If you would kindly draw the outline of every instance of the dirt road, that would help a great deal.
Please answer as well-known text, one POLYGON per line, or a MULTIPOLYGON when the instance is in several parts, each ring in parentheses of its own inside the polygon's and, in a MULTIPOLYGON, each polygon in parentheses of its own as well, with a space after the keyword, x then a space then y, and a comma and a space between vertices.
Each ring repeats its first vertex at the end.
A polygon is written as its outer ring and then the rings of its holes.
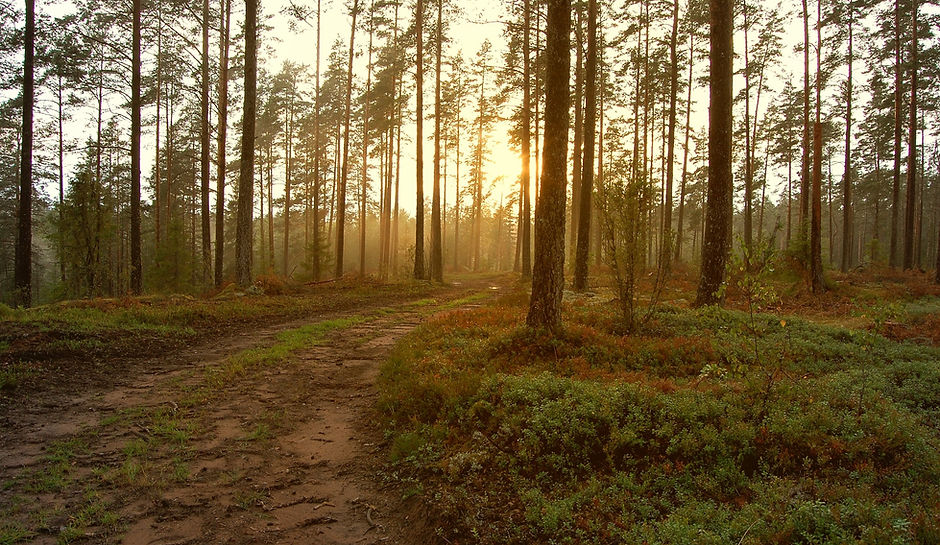
POLYGON ((170 544, 195 543, 412 544, 435 542, 418 503, 405 501, 396 486, 382 483, 388 449, 374 415, 378 368, 401 337, 443 306, 427 302, 320 316, 214 341, 182 353, 151 360, 89 394, 37 400, 11 408, 0 431, 0 522, 0 542, 170 544), (263 357, 296 331, 305 331, 307 347, 267 364, 232 371, 233 354, 263 357), (315 331, 302 329, 312 323, 324 325, 315 331))

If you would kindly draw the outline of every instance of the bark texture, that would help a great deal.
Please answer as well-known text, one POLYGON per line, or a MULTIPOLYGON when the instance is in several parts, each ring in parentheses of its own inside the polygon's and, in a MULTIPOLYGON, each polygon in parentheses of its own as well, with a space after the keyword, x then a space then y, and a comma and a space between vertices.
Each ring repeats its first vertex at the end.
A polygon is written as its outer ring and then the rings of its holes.
POLYGON ((561 324, 561 305, 564 281, 565 214, 569 117, 569 105, 571 0, 548 0, 548 9, 545 58, 546 74, 546 90, 544 154, 540 189, 537 204, 535 226, 535 248, 532 292, 527 320, 529 327, 557 330, 561 324))
POLYGON ((245 0, 245 60, 243 117, 236 233, 236 279, 239 286, 246 287, 252 283, 252 218, 255 126, 256 116, 257 66, 257 0, 245 0))
POLYGON ((732 135, 733 127, 732 112, 733 90, 733 0, 710 0, 710 65, 709 162, 705 230, 703 236, 703 252, 701 276, 696 305, 719 304, 731 245, 733 180, 732 175, 732 135))
POLYGON ((32 160, 33 138, 34 74, 35 26, 35 0, 27 0, 24 42, 22 130, 20 184, 17 225, 17 239, 15 251, 15 261, 14 280, 16 305, 30 307, 32 300, 31 285, 32 265, 31 261, 32 251, 32 160))
POLYGON ((597 25, 598 9, 596 0, 589 0, 588 11, 588 28, 585 79, 585 96, 582 169, 579 191, 577 222, 577 243, 575 255, 575 266, 574 289, 580 291, 586 289, 587 285, 592 203, 592 196, 594 184, 594 167, 596 135, 597 103, 597 25))
POLYGON ((138 296, 142 291, 141 232, 141 107, 141 6, 142 0, 133 0, 132 47, 132 83, 131 112, 131 241, 130 289, 133 294, 138 296))

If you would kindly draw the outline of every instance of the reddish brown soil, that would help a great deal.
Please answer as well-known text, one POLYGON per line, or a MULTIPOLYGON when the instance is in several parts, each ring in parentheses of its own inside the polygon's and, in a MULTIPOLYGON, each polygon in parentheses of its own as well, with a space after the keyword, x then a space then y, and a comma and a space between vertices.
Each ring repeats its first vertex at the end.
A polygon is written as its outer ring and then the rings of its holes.
MULTIPOLYGON (((0 416, 0 483, 47 468, 47 454, 53 443, 78 437, 87 445, 70 462, 68 484, 60 490, 31 492, 20 484, 0 488, 0 506, 21 505, 7 515, 37 533, 28 539, 35 543, 56 543, 64 526, 73 524, 93 489, 119 520, 110 526, 94 522, 83 528, 76 542, 144 544, 229 543, 367 544, 376 543, 416 544, 437 542, 419 501, 403 501, 401 489, 382 482, 388 449, 375 417, 376 381, 380 366, 396 342, 426 318, 428 309, 398 306, 396 310, 348 329, 333 332, 316 347, 296 353, 288 362, 268 367, 231 382, 201 407, 181 409, 187 391, 205 380, 203 370, 246 348, 272 345, 277 332, 352 314, 347 312, 326 313, 290 323, 237 333, 180 351, 138 361, 124 369, 115 361, 107 363, 112 372, 95 386, 78 391, 53 387, 6 406, 0 416), (132 419, 113 424, 102 423, 108 417, 129 410, 163 407, 195 424, 193 433, 182 449, 162 445, 143 457, 143 469, 136 479, 121 478, 121 467, 128 458, 125 447, 154 433, 132 419), (175 463, 186 467, 183 478, 167 475, 175 463), (42 524, 29 523, 41 512, 48 514, 42 524)), ((455 298, 468 294, 471 288, 448 289, 446 297, 455 298)), ((357 316, 382 307, 356 309, 357 316)))

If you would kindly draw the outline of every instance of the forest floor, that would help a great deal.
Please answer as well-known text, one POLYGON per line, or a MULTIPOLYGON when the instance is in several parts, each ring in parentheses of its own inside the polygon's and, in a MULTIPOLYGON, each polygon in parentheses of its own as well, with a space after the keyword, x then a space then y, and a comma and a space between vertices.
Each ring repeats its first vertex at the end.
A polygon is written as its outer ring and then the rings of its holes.
POLYGON ((628 330, 615 291, 598 275, 587 293, 564 292, 563 329, 554 335, 524 327, 529 295, 519 286, 476 308, 449 313, 428 321, 399 344, 379 374, 379 408, 389 418, 391 472, 433 508, 434 523, 449 543, 503 544, 798 544, 940 544, 940 289, 927 274, 884 271, 832 274, 828 292, 812 295, 797 275, 781 267, 758 274, 733 268, 724 308, 691 308, 696 286, 695 271, 678 270, 662 290, 658 305, 648 311, 651 286, 640 284, 637 327, 628 330))
POLYGON ((6 318, 0 352, 0 543, 331 543, 425 543, 435 530, 426 523, 424 504, 417 499, 404 501, 398 480, 387 474, 388 448, 375 407, 378 369, 398 340, 424 321, 446 310, 475 306, 507 284, 506 276, 473 277, 438 289, 422 285, 315 288, 274 299, 262 296, 204 301, 148 302, 145 308, 130 300, 56 307, 6 318))

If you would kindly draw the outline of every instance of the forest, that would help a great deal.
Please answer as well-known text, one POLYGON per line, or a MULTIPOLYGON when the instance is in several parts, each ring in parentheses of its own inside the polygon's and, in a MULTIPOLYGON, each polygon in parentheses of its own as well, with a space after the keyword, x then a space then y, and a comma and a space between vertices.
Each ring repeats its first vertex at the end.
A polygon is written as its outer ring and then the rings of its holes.
POLYGON ((940 7, 924 0, 267 0, 0 0, 0 543, 250 543, 940 543, 940 7))

